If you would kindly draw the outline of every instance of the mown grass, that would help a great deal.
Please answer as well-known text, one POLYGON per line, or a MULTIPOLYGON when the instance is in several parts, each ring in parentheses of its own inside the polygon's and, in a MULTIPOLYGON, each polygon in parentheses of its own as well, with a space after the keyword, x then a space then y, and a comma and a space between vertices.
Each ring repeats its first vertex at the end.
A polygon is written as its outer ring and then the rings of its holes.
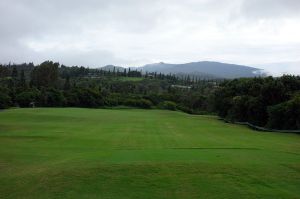
POLYGON ((300 198, 300 136, 295 134, 267 133, 256 132, 245 127, 221 122, 214 117, 189 115, 183 113, 158 110, 147 110, 125 109, 121 110, 65 108, 39 108, 35 109, 13 109, 0 112, 0 198, 273 198, 300 198))
POLYGON ((136 82, 144 80, 146 78, 140 77, 117 77, 115 78, 119 81, 131 81, 136 82))

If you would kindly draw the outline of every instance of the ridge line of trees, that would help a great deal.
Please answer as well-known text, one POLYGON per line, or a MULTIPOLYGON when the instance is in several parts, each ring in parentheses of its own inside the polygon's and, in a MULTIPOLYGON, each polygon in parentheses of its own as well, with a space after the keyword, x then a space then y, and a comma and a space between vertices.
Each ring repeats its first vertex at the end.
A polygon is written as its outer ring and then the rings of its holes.
POLYGON ((144 108, 150 108, 154 107, 173 110, 180 110, 191 113, 209 112, 209 108, 206 100, 212 91, 221 80, 206 80, 188 76, 184 79, 171 74, 153 73, 148 73, 143 74, 139 71, 130 69, 121 72, 114 68, 111 72, 100 69, 91 69, 83 67, 69 67, 50 61, 46 61, 37 66, 32 64, 12 65, 0 65, 0 88, 1 92, 0 101, 0 108, 5 108, 13 106, 28 107, 33 105, 38 106, 64 106, 79 107, 130 106, 144 108))
POLYGON ((220 117, 233 122, 248 122, 253 125, 273 129, 295 130, 300 129, 300 76, 288 76, 286 75, 278 78, 269 77, 265 78, 257 78, 237 79, 223 82, 214 94, 215 105, 215 109, 220 117))

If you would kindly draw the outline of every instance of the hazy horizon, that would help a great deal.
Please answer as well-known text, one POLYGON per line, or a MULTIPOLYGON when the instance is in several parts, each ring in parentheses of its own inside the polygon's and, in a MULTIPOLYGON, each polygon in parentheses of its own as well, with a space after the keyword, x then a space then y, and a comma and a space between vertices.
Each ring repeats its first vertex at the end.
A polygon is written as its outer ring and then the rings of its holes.
MULTIPOLYGON (((300 62, 287 62, 285 63, 270 63, 266 64, 250 65, 241 64, 233 63, 226 63, 227 64, 231 64, 240 65, 244 66, 257 68, 263 70, 263 72, 267 74, 268 75, 276 76, 289 75, 300 75, 300 73, 298 70, 300 67, 300 62), (288 66, 286 67, 281 67, 283 66, 288 66), (293 71, 295 72, 290 72, 293 71)), ((209 60, 198 61, 182 62, 174 63, 166 62, 162 61, 153 63, 148 63, 141 65, 137 66, 131 65, 119 65, 115 64, 97 65, 90 66, 88 65, 77 65, 79 64, 72 65, 68 65, 59 61, 55 60, 48 60, 50 61, 58 62, 62 65, 71 66, 82 66, 92 68, 97 68, 104 67, 110 65, 127 68, 132 67, 138 67, 136 68, 142 67, 148 64, 164 63, 167 64, 184 64, 194 62, 207 62, 205 61, 212 62, 217 62, 219 61, 209 60)), ((8 63, 0 63, 1 64, 21 64, 26 62, 10 62, 8 63)), ((35 63, 37 62, 31 62, 37 65, 43 62, 35 63)), ((225 63, 225 62, 220 61, 220 63, 225 63)), ((48 61, 47 60, 43 60, 46 61, 48 61)))
POLYGON ((300 11, 300 0, 225 0, 221 1, 213 0, 187 0, 183 2, 178 0, 121 0, 103 1, 89 0, 85 1, 73 0, 54 0, 50 1, 42 0, 1 0, 0 5, 1 10, 0 17, 1 30, 0 35, 0 63, 11 63, 33 62, 37 64, 49 59, 67 65, 80 65, 92 67, 99 67, 111 64, 123 66, 141 66, 147 64, 162 62, 175 64, 202 61, 212 61, 242 65, 261 68, 269 72, 273 75, 290 74, 300 75, 300 11))

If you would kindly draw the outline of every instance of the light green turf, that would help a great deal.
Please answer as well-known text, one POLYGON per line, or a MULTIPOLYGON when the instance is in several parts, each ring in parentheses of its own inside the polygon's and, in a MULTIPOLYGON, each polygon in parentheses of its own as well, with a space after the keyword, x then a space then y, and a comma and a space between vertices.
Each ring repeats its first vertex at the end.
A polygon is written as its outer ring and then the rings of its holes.
POLYGON ((117 77, 115 78, 119 81, 134 81, 135 82, 144 80, 146 78, 140 77, 117 77))
POLYGON ((242 126, 223 123, 214 117, 206 116, 195 116, 177 112, 154 110, 115 110, 61 108, 13 109, 0 112, 0 198, 40 198, 136 198, 144 199, 175 198, 271 198, 300 198, 300 136, 293 134, 269 133, 256 132, 242 126))

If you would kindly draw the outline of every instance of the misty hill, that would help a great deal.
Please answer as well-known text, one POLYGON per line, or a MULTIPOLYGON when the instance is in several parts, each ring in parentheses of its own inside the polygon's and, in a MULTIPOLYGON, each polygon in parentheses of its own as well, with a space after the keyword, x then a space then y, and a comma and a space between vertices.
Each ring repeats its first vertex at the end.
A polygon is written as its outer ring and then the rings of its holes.
POLYGON ((194 75, 199 76, 207 76, 223 78, 230 78, 249 77, 253 77, 263 75, 262 70, 257 68, 246 66, 241 65, 229 64, 217 62, 201 61, 203 62, 194 62, 183 64, 170 64, 161 62, 154 64, 148 64, 140 68, 144 71, 153 72, 180 74, 181 73, 194 75))
MULTIPOLYGON (((201 61, 203 62, 194 62, 182 64, 171 64, 162 62, 153 64, 148 64, 141 67, 129 67, 133 70, 138 70, 144 73, 149 72, 154 72, 167 74, 172 73, 170 74, 175 74, 179 76, 183 76, 187 75, 197 76, 203 78, 235 78, 246 77, 265 76, 261 69, 247 66, 232 64, 223 63, 217 62, 201 61)), ((102 70, 111 71, 115 70, 115 71, 119 70, 121 73, 125 68, 118 66, 108 65, 101 68, 102 70)))

